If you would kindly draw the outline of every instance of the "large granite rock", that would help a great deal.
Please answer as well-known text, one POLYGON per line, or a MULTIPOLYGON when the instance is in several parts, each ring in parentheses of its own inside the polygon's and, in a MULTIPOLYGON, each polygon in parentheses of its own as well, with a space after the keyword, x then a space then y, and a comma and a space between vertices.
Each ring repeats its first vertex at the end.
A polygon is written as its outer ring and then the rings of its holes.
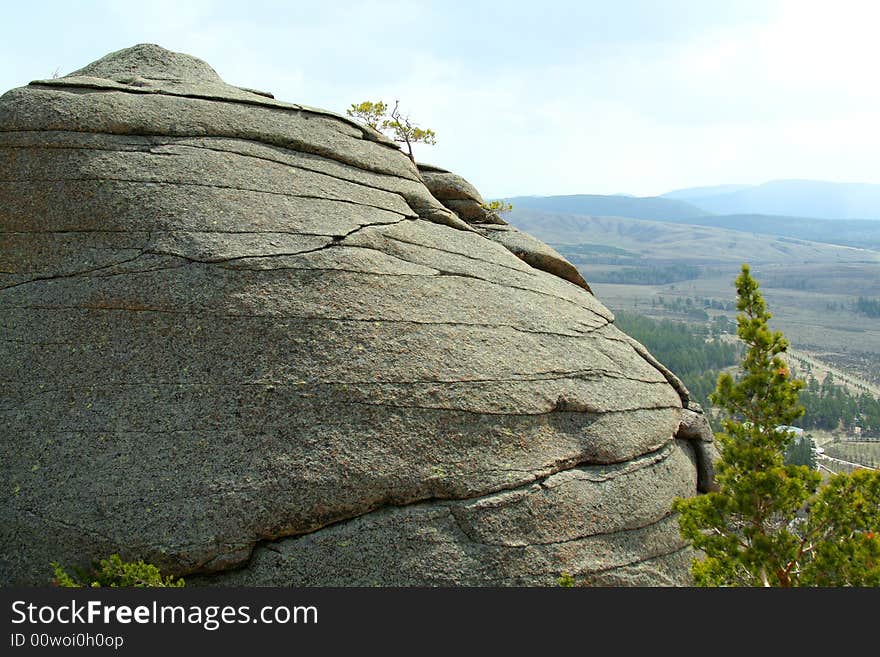
POLYGON ((531 262, 508 243, 450 210, 432 193, 411 161, 383 136, 331 112, 275 101, 270 94, 227 86, 207 64, 192 57, 141 44, 106 57, 64 78, 36 82, 0 97, 0 480, 0 584, 43 584, 49 579, 49 561, 80 565, 114 552, 145 559, 195 582, 218 584, 553 584, 563 570, 594 583, 670 584, 687 582, 688 555, 669 510, 673 497, 694 495, 711 481, 711 435, 688 406, 685 388, 640 346, 614 327, 612 314, 566 271, 553 271, 549 247, 523 236, 546 260, 531 262))

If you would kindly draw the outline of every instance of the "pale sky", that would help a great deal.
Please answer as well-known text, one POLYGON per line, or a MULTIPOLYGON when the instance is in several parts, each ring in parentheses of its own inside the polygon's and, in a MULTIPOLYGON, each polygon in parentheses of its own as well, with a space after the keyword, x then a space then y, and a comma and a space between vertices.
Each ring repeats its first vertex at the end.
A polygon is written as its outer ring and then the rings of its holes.
POLYGON ((399 100, 414 121, 437 132, 438 145, 417 147, 416 158, 453 170, 473 182, 485 197, 595 193, 659 194, 676 188, 727 183, 757 183, 784 178, 880 183, 880 2, 869 0, 776 0, 384 1, 195 1, 179 0, 26 2, 1 0, 4 31, 0 46, 0 93, 59 71, 64 75, 110 52, 145 41, 207 60, 228 83, 270 90, 281 100, 343 112, 351 103, 369 99, 399 100))

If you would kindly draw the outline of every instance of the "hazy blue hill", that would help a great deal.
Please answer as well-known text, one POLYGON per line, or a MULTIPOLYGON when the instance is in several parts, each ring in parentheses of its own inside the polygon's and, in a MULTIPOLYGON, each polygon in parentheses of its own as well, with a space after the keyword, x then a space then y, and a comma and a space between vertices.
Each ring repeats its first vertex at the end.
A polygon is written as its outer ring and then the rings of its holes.
POLYGON ((736 192, 750 188, 750 185, 727 184, 711 186, 697 187, 676 190, 660 195, 665 198, 688 201, 697 201, 698 199, 736 192))
POLYGON ((731 215, 755 214, 811 217, 829 219, 859 219, 880 220, 880 185, 856 183, 842 183, 802 180, 781 180, 731 191, 721 185, 721 193, 711 194, 711 188, 696 188, 689 190, 679 190, 663 196, 672 200, 687 198, 710 214, 731 215))
POLYGON ((640 197, 597 195, 569 195, 560 196, 536 197, 532 196, 516 197, 506 199, 517 209, 576 215, 623 217, 651 220, 683 219, 706 216, 708 213, 689 203, 672 199, 657 197, 640 197))
POLYGON ((842 198, 869 200, 870 193, 877 192, 878 211, 880 208, 880 185, 846 185, 834 183, 814 183, 807 181, 779 181, 756 187, 744 188, 735 184, 679 190, 669 194, 693 197, 692 202, 674 198, 654 197, 634 197, 622 195, 579 195, 539 197, 525 196, 506 199, 514 205, 514 214, 531 213, 557 215, 554 228, 557 235, 561 230, 559 215, 565 215, 570 229, 574 231, 579 218, 625 218, 715 228, 808 241, 880 250, 880 221, 873 219, 822 218, 820 214, 799 215, 763 212, 721 213, 721 199, 733 206, 731 199, 753 193, 753 199, 776 197, 779 207, 788 206, 806 208, 820 212, 842 203, 842 198), (718 214, 707 213, 695 204, 712 207, 718 214), (723 194, 712 194, 720 190, 729 190, 723 194))

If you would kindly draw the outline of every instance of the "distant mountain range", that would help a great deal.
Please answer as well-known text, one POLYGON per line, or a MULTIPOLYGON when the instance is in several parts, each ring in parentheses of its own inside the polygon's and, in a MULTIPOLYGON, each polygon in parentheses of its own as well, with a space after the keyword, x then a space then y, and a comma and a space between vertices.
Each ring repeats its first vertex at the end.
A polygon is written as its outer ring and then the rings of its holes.
POLYGON ((674 191, 661 195, 664 198, 683 200, 695 201, 699 199, 737 192, 751 187, 748 185, 742 185, 729 184, 723 185, 688 188, 674 191))
POLYGON ((688 202, 711 214, 749 214, 799 216, 826 219, 859 219, 880 220, 880 185, 856 183, 840 183, 804 180, 779 180, 753 186, 725 185, 714 187, 700 187, 674 191, 660 196, 667 199, 688 202))
POLYGON ((696 218, 705 216, 710 213, 685 201, 661 197, 637 197, 618 195, 613 196, 599 195, 571 195, 540 197, 528 196, 505 199, 516 208, 527 210, 536 210, 566 214, 625 217, 653 220, 662 220, 696 218))
POLYGON ((542 197, 528 196, 507 198, 516 210, 595 217, 618 217, 711 227, 872 249, 880 249, 880 185, 854 184, 792 180, 772 182, 754 186, 725 185, 677 190, 657 197, 636 197, 620 195, 575 195, 542 197))
POLYGON ((780 180, 757 185, 724 185, 676 190, 656 197, 638 197, 626 195, 575 195, 542 197, 528 196, 505 199, 518 207, 545 211, 596 216, 616 216, 658 220, 676 220, 715 215, 771 215, 836 220, 854 219, 869 220, 880 220, 880 185, 799 180, 780 180))

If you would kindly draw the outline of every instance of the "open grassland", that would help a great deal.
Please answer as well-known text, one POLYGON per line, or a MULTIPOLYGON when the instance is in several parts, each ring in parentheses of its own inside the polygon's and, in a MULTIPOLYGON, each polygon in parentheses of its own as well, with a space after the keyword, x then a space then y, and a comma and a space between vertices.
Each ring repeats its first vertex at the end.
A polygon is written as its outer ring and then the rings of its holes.
MULTIPOLYGON (((874 384, 880 383, 880 320, 863 316, 851 310, 859 294, 827 294, 769 287, 762 285, 762 291, 774 317, 770 325, 775 329, 783 331, 794 347, 840 370, 854 373, 874 384)), ((687 321, 705 321, 686 312, 687 300, 691 299, 691 307, 704 308, 706 299, 717 304, 731 303, 736 299, 732 282, 738 270, 732 269, 722 275, 663 285, 632 285, 591 283, 594 292, 611 310, 629 310, 657 318, 677 319, 687 321)), ((733 321, 737 312, 709 307, 704 309, 710 319, 722 315, 733 321)), ((589 271, 582 270, 586 279, 590 281, 589 271)))
POLYGON ((546 213, 514 209, 508 218, 512 224, 559 248, 587 245, 610 247, 628 252, 631 257, 674 262, 686 261, 712 266, 723 263, 782 264, 795 265, 817 263, 828 265, 854 263, 867 263, 880 264, 880 252, 861 248, 841 246, 784 237, 705 226, 700 226, 618 217, 595 217, 546 213))
POLYGON ((860 367, 840 367, 823 359, 823 355, 827 360, 827 355, 810 353, 794 348, 790 348, 787 354, 789 363, 798 377, 805 378, 812 375, 821 384, 830 373, 835 384, 844 387, 852 394, 858 395, 866 392, 880 398, 880 384, 876 375, 873 371, 862 374, 855 373, 867 368, 870 362, 859 363, 860 367))

